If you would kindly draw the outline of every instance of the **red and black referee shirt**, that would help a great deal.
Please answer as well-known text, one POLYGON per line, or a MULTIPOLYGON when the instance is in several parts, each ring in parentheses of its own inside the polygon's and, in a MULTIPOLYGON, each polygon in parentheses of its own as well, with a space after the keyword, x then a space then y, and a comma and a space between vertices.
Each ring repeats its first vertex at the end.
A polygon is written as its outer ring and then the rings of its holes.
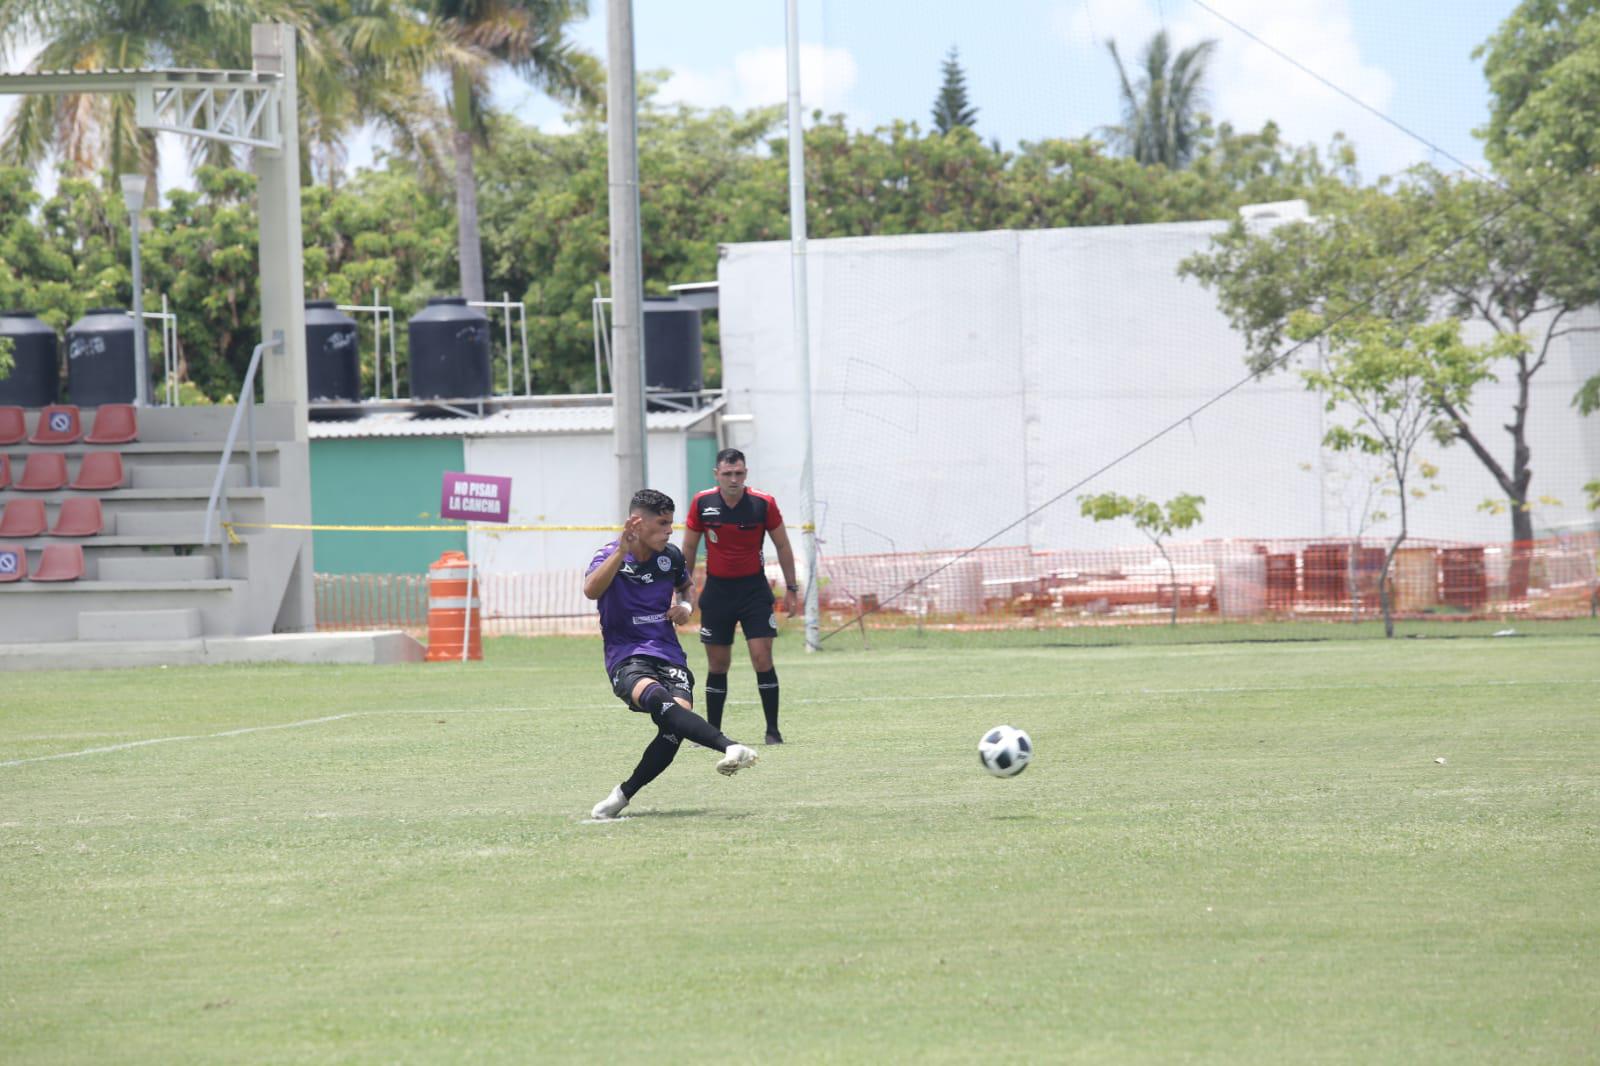
POLYGON ((736 507, 728 507, 718 488, 711 488, 695 495, 688 510, 686 521, 687 528, 702 534, 707 542, 707 574, 720 578, 740 578, 764 572, 763 544, 767 532, 782 526, 783 520, 775 497, 747 488, 736 507))

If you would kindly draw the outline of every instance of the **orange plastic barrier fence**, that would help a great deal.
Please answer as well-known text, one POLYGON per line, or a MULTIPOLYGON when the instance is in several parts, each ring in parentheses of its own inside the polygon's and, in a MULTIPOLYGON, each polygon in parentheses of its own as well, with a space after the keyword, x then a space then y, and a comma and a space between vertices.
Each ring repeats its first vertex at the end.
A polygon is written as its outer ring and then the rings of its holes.
MULTIPOLYGON (((937 551, 854 555, 823 553, 819 570, 819 600, 825 624, 836 624, 870 608, 865 624, 891 626, 911 621, 1025 627, 1168 621, 1175 600, 1181 621, 1378 618, 1385 541, 1370 539, 1264 538, 1175 542, 1166 546, 1170 564, 1149 546, 1100 549, 987 548, 969 553, 937 551)), ((1397 551, 1387 580, 1395 615, 1416 618, 1581 618, 1600 613, 1600 533, 1585 532, 1523 544, 1471 543, 1413 538, 1397 551)), ((473 616, 471 638, 481 640, 480 623, 489 636, 598 633, 594 604, 582 596, 583 571, 575 569, 524 573, 474 572, 472 600, 482 600, 481 616, 473 616)), ((420 574, 316 574, 318 624, 321 629, 405 628, 419 634, 436 620, 432 595, 465 599, 465 557, 451 552, 435 566, 459 571, 449 593, 420 574)), ((439 660, 459 657, 466 616, 464 603, 453 620, 453 632, 434 636, 439 660)))
POLYGON ((426 661, 482 660, 482 627, 477 582, 472 578, 466 554, 456 551, 447 551, 429 567, 428 629, 428 646, 426 661))

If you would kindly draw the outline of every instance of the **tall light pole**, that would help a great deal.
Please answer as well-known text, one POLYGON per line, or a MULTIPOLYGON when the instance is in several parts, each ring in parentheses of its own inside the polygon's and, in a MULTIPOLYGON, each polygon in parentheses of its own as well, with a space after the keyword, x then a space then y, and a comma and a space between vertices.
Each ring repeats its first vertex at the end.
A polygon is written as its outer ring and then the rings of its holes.
POLYGON ((148 405, 148 366, 147 343, 143 310, 142 275, 140 248, 140 229, 146 189, 146 179, 142 174, 133 173, 120 175, 122 193, 129 214, 132 242, 132 312, 135 319, 134 346, 135 353, 134 402, 140 406, 148 405))
POLYGON ((788 101, 788 157, 790 202, 793 326, 800 399, 803 446, 801 481, 801 504, 806 572, 805 613, 805 646, 809 652, 820 648, 812 426, 812 418, 807 271, 807 232, 803 130, 799 65, 798 0, 787 0, 786 42, 788 101))
POLYGON ((631 0, 608 0, 607 104, 610 259, 612 285, 613 406, 620 514, 625 515, 633 492, 647 486, 648 466, 644 394, 643 305, 633 26, 631 0))

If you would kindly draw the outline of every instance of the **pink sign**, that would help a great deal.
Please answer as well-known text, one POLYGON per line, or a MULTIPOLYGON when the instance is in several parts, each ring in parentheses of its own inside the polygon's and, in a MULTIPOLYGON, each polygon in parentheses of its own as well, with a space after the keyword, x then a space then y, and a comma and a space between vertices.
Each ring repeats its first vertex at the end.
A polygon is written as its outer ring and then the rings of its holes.
POLYGON ((505 477, 447 472, 443 476, 442 496, 440 511, 441 517, 471 521, 505 523, 509 521, 509 505, 512 479, 505 477))

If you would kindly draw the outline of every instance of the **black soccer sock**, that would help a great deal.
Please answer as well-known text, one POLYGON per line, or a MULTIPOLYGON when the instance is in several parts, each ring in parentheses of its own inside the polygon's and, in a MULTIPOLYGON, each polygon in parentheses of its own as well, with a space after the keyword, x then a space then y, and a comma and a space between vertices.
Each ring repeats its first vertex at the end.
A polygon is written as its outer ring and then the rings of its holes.
POLYGON ((718 751, 725 751, 732 742, 715 727, 677 702, 663 685, 652 683, 641 695, 637 701, 664 732, 718 751))
POLYGON ((663 729, 646 748, 631 777, 621 785, 623 793, 631 800, 637 792, 661 774, 673 761, 680 747, 680 739, 675 735, 663 729))
POLYGON ((706 718, 713 727, 720 729, 722 722, 725 703, 727 696, 727 673, 707 673, 704 690, 706 701, 706 718))
POLYGON ((768 734, 778 734, 779 698, 779 684, 776 669, 756 673, 758 689, 766 722, 766 730, 768 734))

